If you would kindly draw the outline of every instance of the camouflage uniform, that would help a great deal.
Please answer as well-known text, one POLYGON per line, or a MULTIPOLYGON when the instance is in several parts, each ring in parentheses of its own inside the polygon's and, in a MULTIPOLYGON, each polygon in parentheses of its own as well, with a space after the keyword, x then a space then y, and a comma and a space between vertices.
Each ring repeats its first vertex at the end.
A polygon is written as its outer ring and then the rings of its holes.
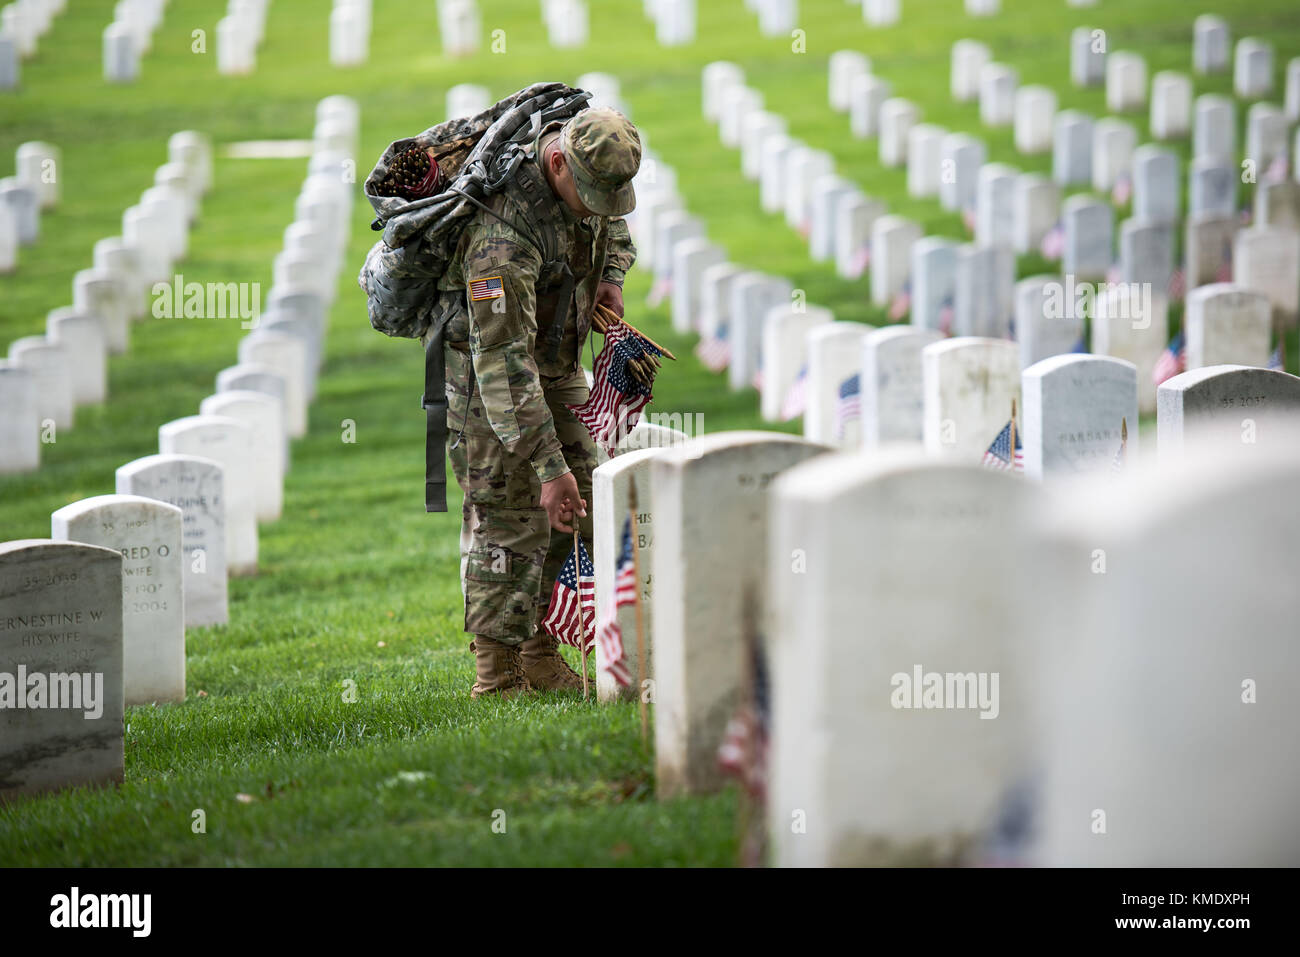
MULTIPOLYGON (((454 473, 463 491, 462 566, 466 632, 514 646, 527 640, 549 606, 550 588, 572 546, 572 536, 552 531, 540 503, 541 485, 572 470, 582 498, 590 505, 595 449, 588 431, 565 406, 584 403, 589 392, 580 362, 600 281, 621 284, 636 255, 626 222, 620 217, 579 218, 553 191, 542 168, 541 145, 560 123, 541 130, 511 184, 487 203, 507 223, 481 210, 467 227, 440 284, 440 307, 449 311, 445 337, 449 453, 454 473), (573 275, 572 293, 555 355, 548 335, 565 287, 563 262, 573 275)), ((608 133, 598 111, 589 111, 569 122, 576 125, 586 117, 587 139, 608 133)), ((578 520, 585 544, 591 550, 591 517, 578 520)))

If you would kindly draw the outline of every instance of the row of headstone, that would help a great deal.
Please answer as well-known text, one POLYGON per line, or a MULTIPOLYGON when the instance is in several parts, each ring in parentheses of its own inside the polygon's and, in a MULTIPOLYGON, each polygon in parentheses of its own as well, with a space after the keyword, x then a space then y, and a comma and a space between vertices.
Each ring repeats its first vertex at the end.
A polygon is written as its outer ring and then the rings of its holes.
POLYGON ((370 0, 334 0, 329 19, 329 59, 333 66, 357 66, 365 64, 369 58, 372 23, 372 10, 370 0))
POLYGON ((697 0, 644 0, 644 13, 654 24, 656 41, 662 46, 672 47, 685 45, 695 42, 697 26, 697 0))
POLYGON ((229 0, 226 16, 219 20, 216 27, 217 53, 217 70, 222 75, 248 75, 255 71, 258 51, 264 38, 267 10, 270 0, 229 0))
POLYGON ((123 236, 102 239, 95 244, 93 266, 74 275, 72 305, 49 312, 44 336, 23 337, 9 344, 7 361, 0 363, 0 389, 6 414, 0 430, 0 472, 24 472, 39 468, 41 445, 57 441, 59 432, 73 427, 77 407, 101 403, 107 399, 107 363, 109 354, 122 354, 128 349, 130 322, 145 317, 152 284, 171 283, 174 263, 185 255, 192 212, 211 183, 211 149, 205 137, 189 130, 170 137, 168 162, 158 169, 154 187, 145 191, 140 205, 130 208, 123 217, 123 236))
POLYGON ((0 9, 0 91, 18 89, 21 76, 21 62, 35 54, 40 39, 49 31, 54 17, 65 9, 67 0, 15 0, 0 9))
POLYGON ((438 21, 444 55, 454 57, 468 56, 476 53, 482 44, 482 15, 475 0, 437 0, 438 21))
POLYGON ((20 247, 35 244, 40 236, 40 217, 43 212, 56 206, 60 195, 59 184, 61 153, 55 145, 39 142, 29 142, 20 145, 15 153, 15 176, 0 178, 0 275, 17 269, 20 247))
POLYGON ((152 48, 152 37, 163 17, 166 0, 119 0, 114 9, 114 20, 104 30, 102 36, 102 72, 106 82, 118 84, 133 83, 138 77, 140 60, 152 48))

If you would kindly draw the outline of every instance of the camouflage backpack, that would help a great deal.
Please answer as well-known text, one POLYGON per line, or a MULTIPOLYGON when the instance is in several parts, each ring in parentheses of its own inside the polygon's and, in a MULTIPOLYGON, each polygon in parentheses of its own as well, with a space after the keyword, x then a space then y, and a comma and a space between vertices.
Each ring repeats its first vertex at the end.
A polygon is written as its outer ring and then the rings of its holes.
POLYGON ((369 252, 357 280, 366 294, 371 326, 388 336, 425 339, 425 385, 422 404, 426 412, 426 511, 446 511, 445 476, 446 410, 443 334, 447 312, 438 310, 439 283, 466 227, 480 208, 496 216, 483 200, 506 186, 523 160, 526 150, 546 123, 570 118, 586 108, 591 94, 556 82, 534 84, 502 100, 477 116, 447 121, 416 136, 391 143, 366 180, 365 193, 377 215, 371 227, 385 236, 369 252), (380 194, 380 187, 411 148, 432 148, 443 187, 434 195, 414 200, 380 194))

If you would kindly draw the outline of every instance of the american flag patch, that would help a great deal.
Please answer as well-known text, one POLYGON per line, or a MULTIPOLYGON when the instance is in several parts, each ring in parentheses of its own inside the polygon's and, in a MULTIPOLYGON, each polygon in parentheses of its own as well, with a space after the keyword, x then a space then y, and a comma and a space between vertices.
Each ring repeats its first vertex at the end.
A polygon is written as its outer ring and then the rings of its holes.
POLYGON ((470 297, 472 301, 488 300, 504 297, 503 281, 501 276, 496 276, 472 280, 469 284, 470 297))

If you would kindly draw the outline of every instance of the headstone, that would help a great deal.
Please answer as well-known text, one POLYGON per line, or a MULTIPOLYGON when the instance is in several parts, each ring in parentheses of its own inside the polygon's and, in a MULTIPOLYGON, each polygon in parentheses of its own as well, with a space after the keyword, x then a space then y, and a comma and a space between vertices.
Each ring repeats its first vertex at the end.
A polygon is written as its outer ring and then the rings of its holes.
POLYGON ((1146 106, 1147 90, 1147 74, 1145 60, 1139 54, 1123 51, 1109 53, 1106 62, 1106 100, 1108 111, 1121 112, 1141 109, 1146 106))
POLYGON ((871 300, 874 306, 886 307, 903 291, 909 280, 912 244, 921 239, 921 226, 914 221, 893 215, 884 215, 876 218, 872 224, 871 243, 871 300))
POLYGON ((879 27, 892 25, 898 22, 900 15, 901 0, 863 0, 863 16, 867 24, 879 27))
POLYGON ((73 308, 79 313, 96 316, 103 322, 106 342, 109 354, 124 354, 128 348, 129 340, 127 309, 120 283, 101 270, 85 270, 75 273, 73 287, 73 308))
POLYGON ((916 241, 911 248, 911 280, 912 286, 910 316, 911 325, 919 329, 950 332, 954 308, 958 243, 945 237, 928 236, 916 241))
POLYGON ((1020 391, 1020 369, 1017 345, 1011 341, 974 337, 957 337, 926 346, 922 351, 922 366, 924 401, 923 436, 926 451, 933 456, 976 465, 982 462, 984 454, 1010 419, 1013 400, 1018 400, 1020 391))
POLYGON ((1185 246, 1187 261, 1186 280, 1187 288, 1191 289, 1207 284, 1229 281, 1233 275, 1233 249, 1237 232, 1241 226, 1240 218, 1234 214, 1220 215, 1209 214, 1190 218, 1186 229, 1185 246))
POLYGON ((906 162, 909 130, 919 122, 920 112, 917 106, 909 100, 895 97, 887 100, 881 105, 879 115, 879 159, 881 164, 888 167, 900 167, 906 162))
POLYGON ((672 278, 673 260, 673 251, 676 244, 689 238, 703 238, 704 234, 703 222, 683 211, 674 210, 657 217, 655 222, 654 257, 653 266, 656 282, 670 283, 672 278))
POLYGON ((1017 176, 1013 191, 1013 220, 1012 237, 1014 250, 1023 254, 1040 252, 1045 235, 1056 226, 1060 218, 1061 189, 1053 180, 1044 175, 1030 173, 1017 176))
POLYGON ((985 44, 969 39, 955 41, 951 49, 950 68, 950 88, 953 99, 958 102, 968 102, 978 99, 980 72, 983 66, 991 61, 991 53, 985 44))
POLYGON ((1131 177, 1133 155, 1136 147, 1136 129, 1129 123, 1106 116, 1094 124, 1092 167, 1093 189, 1099 192, 1108 192, 1123 178, 1131 177))
POLYGON ((45 142, 31 141, 20 145, 16 152, 16 178, 24 185, 36 192, 40 209, 45 210, 53 209, 58 205, 61 183, 61 152, 57 147, 45 142))
POLYGON ((1237 186, 1240 174, 1238 169, 1213 157, 1200 157, 1192 161, 1189 171, 1189 217, 1207 216, 1237 217, 1237 186))
POLYGON ((116 20, 104 29, 102 36, 103 77, 106 82, 114 84, 127 84, 135 81, 139 71, 139 54, 134 36, 128 27, 116 20))
POLYGON ((1135 219, 1144 220, 1154 223, 1171 224, 1177 220, 1180 204, 1179 160, 1176 154, 1164 148, 1148 144, 1140 147, 1133 154, 1133 215, 1135 219))
POLYGON ((1092 181, 1092 146, 1094 134, 1092 118, 1075 110, 1064 110, 1057 113, 1053 122, 1053 179, 1062 186, 1077 185, 1089 185, 1092 181))
MULTIPOLYGON (((684 416, 679 413, 651 413, 649 419, 641 418, 632 429, 612 446, 612 455, 606 453, 602 447, 597 450, 598 465, 629 453, 649 449, 671 448, 682 444, 692 436, 675 425, 691 426, 689 412, 684 416)), ((695 433, 702 434, 700 422, 697 418, 695 433)))
POLYGON ((258 536, 251 429, 239 420, 215 416, 191 416, 166 423, 159 428, 159 454, 190 455, 210 459, 222 466, 226 537, 226 564, 231 576, 249 576, 257 574, 258 536))
POLYGON ((1300 181, 1259 182, 1255 191, 1253 224, 1259 226, 1278 227, 1300 232, 1300 181))
POLYGON ((722 110, 719 119, 719 137, 724 146, 737 149, 740 145, 740 134, 744 118, 749 112, 762 110, 764 106, 764 97, 759 91, 743 85, 730 87, 723 93, 722 110))
POLYGON ((149 286, 144 277, 140 252, 135 245, 127 242, 121 236, 98 240, 93 247, 93 259, 94 269, 110 275, 120 283, 128 318, 141 319, 146 313, 146 302, 149 286))
POLYGON ((1077 87, 1100 86, 1106 79, 1106 38, 1104 32, 1081 26, 1074 29, 1071 34, 1070 53, 1070 74, 1072 84, 1077 87))
POLYGON ((1293 503, 1299 472, 1294 461, 1259 463, 1259 450, 1246 447, 1252 467, 1235 469, 1233 461, 1209 463, 1194 473, 1180 463, 1168 463, 1137 479, 1135 489, 1101 482, 1076 510, 1075 529, 1061 551, 1073 556, 1104 543, 1109 572, 1098 588, 1080 587, 1067 572, 1058 576, 1060 593, 1046 592, 1054 621, 1042 633, 1045 680, 1035 688, 1041 703, 1042 802, 1034 819, 1042 849, 1036 864, 1072 867, 1288 867, 1296 855, 1288 827, 1300 778, 1287 714, 1300 689, 1300 670, 1292 624, 1300 612, 1289 548, 1300 529, 1293 503), (1102 837, 1087 824, 1104 808, 1109 833, 1102 837), (1226 561, 1207 562, 1207 542, 1226 561), (1263 560, 1230 560, 1226 556, 1255 556, 1263 550, 1263 560), (1142 569, 1141 574, 1114 574, 1117 568, 1142 569), (1275 696, 1262 694, 1266 674, 1275 696), (1200 746, 1174 747, 1175 741, 1198 742, 1200 746), (1071 643, 1070 634, 1095 637, 1071 643))
POLYGON ((1091 318, 1091 352, 1126 360, 1136 365, 1139 409, 1144 415, 1155 410, 1155 387, 1153 375, 1156 364, 1169 341, 1168 302, 1163 290, 1126 283, 1102 285, 1097 291, 1091 318))
POLYGON ((334 6, 329 15, 329 57, 331 65, 338 67, 363 65, 369 59, 369 18, 362 7, 349 4, 334 6))
POLYGON ((829 60, 829 103, 832 110, 842 113, 848 113, 851 101, 852 80, 857 76, 869 74, 871 70, 870 59, 857 50, 844 49, 832 53, 829 60))
POLYGON ((846 179, 833 174, 819 176, 812 184, 810 205, 811 225, 809 240, 809 253, 814 262, 828 262, 834 259, 835 254, 838 211, 842 203, 856 192, 856 187, 846 179))
POLYGON ((868 332, 862 341, 861 424, 863 446, 870 447, 896 442, 921 444, 923 436, 923 390, 921 352, 925 347, 942 339, 942 334, 936 331, 905 326, 891 326, 868 332))
POLYGON ((1256 178, 1263 180, 1270 174, 1272 165, 1278 160, 1286 163, 1288 150, 1288 122, 1285 114, 1274 105, 1267 103, 1254 103, 1247 112, 1246 158, 1253 161, 1256 178))
POLYGON ((941 177, 939 187, 940 204, 945 210, 962 212, 975 209, 978 174, 987 159, 987 150, 983 141, 964 133, 950 133, 944 137, 941 146, 941 169, 945 175, 941 177))
POLYGON ((1187 297, 1184 324, 1186 340, 1186 370, 1209 366, 1238 365, 1265 367, 1268 362, 1273 327, 1271 304, 1265 294, 1229 283, 1213 283, 1192 290, 1187 297))
POLYGON ((222 467, 218 462, 196 456, 167 454, 149 456, 132 461, 118 468, 116 474, 117 494, 155 499, 180 508, 182 512, 183 583, 185 624, 187 628, 228 623, 228 593, 226 551, 226 525, 222 467))
POLYGON ((1014 257, 1008 248, 962 244, 956 249, 952 331, 956 336, 981 336, 993 338, 1010 338, 1014 288, 1014 257))
POLYGON ((1132 218, 1122 221, 1120 228, 1120 280, 1126 283, 1150 283, 1155 291, 1167 294, 1174 269, 1174 231, 1172 225, 1163 223, 1153 223, 1132 218))
POLYGON ((75 408, 72 374, 72 357, 68 348, 55 343, 45 336, 30 336, 15 340, 9 345, 8 358, 10 362, 30 372, 37 386, 37 410, 40 421, 50 420, 57 429, 73 428, 75 408))
POLYGON ((1258 456, 1268 451, 1285 450, 1294 452, 1300 418, 1300 378, 1285 372, 1263 368, 1226 364, 1190 369, 1163 382, 1157 392, 1157 441, 1160 458, 1178 460, 1189 452, 1199 452, 1231 459, 1258 456))
POLYGON ((656 783, 660 797, 719 789, 723 782, 716 756, 728 721, 739 703, 746 636, 743 625, 751 608, 762 621, 763 581, 766 560, 767 490, 775 474, 822 451, 820 447, 788 435, 759 432, 725 432, 699 438, 655 457, 651 464, 651 498, 654 508, 655 542, 652 571, 656 599, 654 613, 656 783))
POLYGON ((1292 324, 1300 310, 1300 235, 1293 230, 1280 227, 1255 227, 1240 230, 1236 236, 1233 253, 1233 280, 1238 285, 1264 293, 1272 303, 1275 321, 1292 324))
POLYGON ((255 485, 254 495, 257 521, 264 522, 278 521, 282 512, 286 441, 283 429, 283 410, 279 400, 262 392, 244 391, 224 391, 205 398, 200 404, 199 415, 232 418, 245 424, 249 429, 252 446, 252 467, 255 485))
POLYGON ((818 325, 833 322, 833 314, 827 309, 815 306, 805 306, 799 309, 786 305, 771 307, 766 314, 762 329, 761 371, 762 375, 761 413, 765 421, 779 421, 783 419, 782 408, 789 391, 801 374, 806 372, 808 360, 807 334, 818 325))
POLYGON ((885 205, 878 200, 855 194, 842 201, 836 212, 835 239, 835 255, 836 273, 840 278, 855 279, 859 277, 869 263, 870 245, 875 221, 885 214, 885 205))
POLYGON ((1201 15, 1194 20, 1193 55, 1193 65, 1196 73, 1203 74, 1223 72, 1227 70, 1229 59, 1230 34, 1227 23, 1220 18, 1212 15, 1201 15))
POLYGON ((728 261, 711 265, 704 270, 701 281, 699 319, 698 327, 702 339, 728 337, 731 312, 731 293, 735 281, 747 273, 744 268, 728 261))
POLYGON ((79 314, 75 309, 62 308, 50 312, 47 317, 47 339, 63 349, 68 361, 74 405, 99 404, 107 398, 107 348, 102 321, 96 316, 79 314))
POLYGON ((1242 99, 1256 99, 1270 94, 1273 89, 1273 49, 1271 44, 1256 38, 1241 38, 1236 45, 1234 60, 1234 89, 1237 96, 1242 99))
POLYGON ((805 439, 830 446, 855 447, 860 446, 860 393, 856 400, 859 412, 855 413, 847 406, 841 409, 840 388, 851 377, 860 374, 861 347, 864 336, 873 331, 871 327, 855 322, 830 322, 814 327, 807 335, 807 405, 803 421, 805 439))
POLYGON ((1284 110, 1288 119, 1293 123, 1300 123, 1300 56, 1288 61, 1286 69, 1284 97, 1284 110))
POLYGON ((744 84, 745 78, 743 70, 735 63, 724 61, 716 61, 706 65, 702 71, 702 86, 703 114, 706 118, 716 122, 721 114, 722 104, 722 96, 726 89, 732 86, 744 84))
POLYGON ((1234 101, 1228 97, 1212 94, 1203 94, 1195 99, 1193 137, 1193 154, 1195 159, 1211 159, 1228 166, 1236 166, 1237 136, 1236 108, 1234 101))
POLYGON ((1016 91, 1014 103, 1014 141, 1017 151, 1023 154, 1047 153, 1052 147, 1052 132, 1054 115, 1057 111, 1057 98, 1055 92, 1046 86, 1028 85, 1016 91))
POLYGON ((1029 478, 1044 479, 1080 474, 1110 474, 1137 460, 1139 437, 1138 431, 1137 368, 1131 363, 1121 359, 1081 354, 1066 354, 1045 358, 1024 369, 1022 384, 1024 395, 1024 471, 1029 478), (1118 458, 1125 422, 1129 428, 1123 458, 1118 458))
POLYGON ((19 255, 18 225, 13 213, 6 202, 0 202, 0 275, 11 273, 16 269, 19 255))
MULTIPOLYGON (((309 380, 308 365, 310 361, 307 345, 300 339, 285 334, 257 331, 243 338, 238 347, 239 364, 252 363, 268 366, 285 379, 285 402, 289 438, 301 438, 307 432, 307 407, 309 380)), ((228 496, 233 496, 229 489, 228 496)))
POLYGON ((219 372, 215 381, 215 388, 218 393, 230 391, 249 391, 262 393, 274 398, 280 407, 282 420, 282 431, 285 437, 284 470, 287 474, 289 459, 288 422, 285 398, 286 383, 284 377, 268 365, 256 363, 247 363, 229 367, 219 372))
POLYGON ((763 329, 768 310, 776 306, 790 304, 793 287, 789 280, 755 272, 743 275, 734 282, 731 295, 731 319, 729 333, 731 352, 728 373, 729 388, 734 391, 750 388, 761 368, 763 329))
POLYGON ((1082 342, 1084 330, 1084 313, 1077 307, 1077 297, 1067 298, 1066 293, 1073 284, 1065 284, 1061 276, 1033 276, 1017 282, 1015 286, 1015 328, 1022 369, 1049 357, 1073 352, 1082 342))
POLYGON ((0 781, 0 799, 40 793, 69 787, 121 783, 124 773, 122 554, 93 545, 30 539, 0 543, 0 644, 0 678, 7 686, 6 698, 22 697, 22 707, 0 708, 0 766, 6 770, 0 781))
POLYGON ((37 377, 29 370, 9 361, 0 360, 0 407, 6 411, 0 418, 0 475, 34 471, 40 466, 41 422, 37 377))
POLYGON ((655 33, 657 42, 662 46, 673 47, 689 44, 695 41, 697 20, 696 0, 659 0, 657 8, 656 29, 655 33))
POLYGON ((637 505, 635 542, 641 609, 642 640, 645 657, 645 674, 639 672, 638 639, 638 617, 634 606, 618 608, 616 618, 620 628, 624 653, 623 661, 632 682, 626 686, 620 685, 608 671, 603 642, 596 642, 596 694, 600 702, 637 701, 646 689, 644 682, 654 677, 653 634, 653 560, 655 539, 654 510, 651 496, 650 463, 665 452, 658 447, 627 452, 599 466, 592 472, 595 586, 595 597, 598 619, 606 613, 615 588, 616 568, 629 509, 629 485, 636 484, 637 505))
POLYGON ((1034 488, 978 467, 934 463, 912 449, 891 452, 810 462, 778 477, 769 502, 769 669, 773 675, 768 818, 774 864, 781 867, 951 865, 972 862, 992 827, 1002 795, 1028 770, 1031 727, 1025 711, 1034 674, 1023 666, 1033 624, 1017 614, 1018 589, 1006 587, 1035 557, 1026 547, 1034 488), (924 674, 933 673, 952 693, 920 713, 924 674), (791 548, 808 555, 807 574, 790 574, 791 548), (790 833, 801 811, 816 816, 820 826, 790 833), (921 583, 950 583, 942 602, 921 583))
POLYGON ((18 42, 15 38, 6 34, 0 33, 0 90, 11 91, 18 89, 21 75, 21 55, 18 42))
POLYGON ((672 270, 673 280, 671 296, 672 321, 674 330, 682 334, 697 329, 700 303, 700 283, 703 272, 708 267, 724 261, 725 254, 721 247, 702 238, 696 237, 683 240, 673 247, 674 264, 672 270))
POLYGON ((1063 258, 1063 273, 1080 281, 1104 279, 1113 261, 1114 212, 1110 205, 1085 195, 1076 195, 1066 200, 1063 206, 1063 220, 1065 239, 1063 258))
POLYGON ((22 183, 16 177, 6 177, 0 180, 0 202, 8 206, 17 230, 18 243, 23 246, 35 244, 39 237, 40 209, 38 195, 33 188, 22 183))
POLYGON ((124 697, 127 706, 184 700, 185 694, 185 623, 183 586, 182 513, 179 508, 153 499, 127 495, 101 495, 76 502, 51 513, 51 538, 56 541, 78 542, 112 549, 122 554, 121 585, 122 594, 124 697))
POLYGON ((1011 246, 1013 242, 1015 191, 1020 172, 1013 167, 997 163, 988 163, 981 167, 977 176, 975 242, 985 246, 1011 246))
POLYGON ((892 85, 886 80, 871 74, 861 74, 854 77, 851 82, 850 100, 849 109, 851 134, 858 139, 866 139, 880 134, 881 107, 892 97, 892 85))
POLYGON ((907 162, 907 185, 908 195, 914 197, 929 197, 938 195, 942 174, 942 143, 948 132, 941 127, 923 123, 912 127, 908 132, 907 162))
POLYGON ((1189 134, 1191 126, 1192 94, 1192 81, 1186 74, 1170 71, 1160 71, 1155 74, 1152 81, 1150 128, 1152 136, 1159 140, 1181 139, 1189 134))
POLYGON ((979 109, 981 122, 986 126, 999 127, 1012 125, 1014 119, 1015 95, 1019 82, 1019 72, 1009 65, 998 63, 987 63, 980 69, 979 90, 979 109))
POLYGON ((787 154, 785 167, 784 214, 787 225, 805 234, 810 227, 811 213, 811 186, 818 177, 833 172, 833 160, 828 152, 803 148, 787 154))
POLYGON ((773 136, 788 136, 788 127, 784 118, 764 110, 747 112, 742 121, 741 141, 740 145, 742 173, 747 180, 756 181, 760 178, 761 170, 762 151, 767 138, 773 136))

